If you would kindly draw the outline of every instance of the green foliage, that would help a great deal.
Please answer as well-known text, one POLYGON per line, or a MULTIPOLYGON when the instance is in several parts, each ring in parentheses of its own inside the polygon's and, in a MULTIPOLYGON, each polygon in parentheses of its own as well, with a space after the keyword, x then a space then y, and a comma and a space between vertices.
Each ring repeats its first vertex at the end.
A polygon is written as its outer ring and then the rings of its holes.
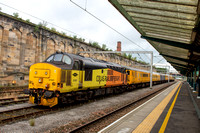
POLYGON ((0 13, 2 9, 0 6, 0 13))
POLYGON ((133 57, 135 58, 132 58, 132 60, 137 61, 137 57, 133 57))
POLYGON ((35 120, 34 119, 30 119, 29 122, 30 126, 34 126, 35 124, 35 120))
POLYGON ((27 19, 26 22, 30 23, 30 19, 27 19))
POLYGON ((148 65, 149 64, 144 61, 138 60, 136 61, 139 63, 140 63, 144 65, 148 65))
POLYGON ((130 61, 132 59, 132 55, 131 54, 127 54, 129 55, 127 56, 130 61))
POLYGON ((41 22, 39 22, 38 26, 42 27, 43 28, 47 28, 47 22, 45 21, 41 22))
POLYGON ((124 52, 123 57, 127 58, 127 54, 125 53, 124 52))
POLYGON ((17 18, 19 17, 19 14, 17 13, 13 13, 13 16, 17 18))
POLYGON ((53 26, 51 29, 52 32, 57 32, 57 31, 53 26))
POLYGON ((167 73, 167 69, 165 68, 156 68, 158 67, 155 68, 157 72, 162 73, 167 73))
POLYGON ((40 25, 39 24, 34 27, 34 32, 39 32, 40 25))
POLYGON ((102 44, 102 49, 105 50, 107 49, 105 44, 102 44))
POLYGON ((93 42, 92 45, 93 46, 97 48, 101 48, 99 44, 97 43, 99 42, 93 42))
POLYGON ((90 40, 88 44, 91 45, 92 45, 92 42, 90 40))
POLYGON ((78 38, 79 41, 84 42, 85 42, 85 39, 83 38, 78 38))
POLYGON ((65 36, 66 36, 66 33, 65 32, 61 32, 62 35, 65 36))
POLYGON ((75 35, 72 37, 76 40, 77 40, 77 36, 75 35))

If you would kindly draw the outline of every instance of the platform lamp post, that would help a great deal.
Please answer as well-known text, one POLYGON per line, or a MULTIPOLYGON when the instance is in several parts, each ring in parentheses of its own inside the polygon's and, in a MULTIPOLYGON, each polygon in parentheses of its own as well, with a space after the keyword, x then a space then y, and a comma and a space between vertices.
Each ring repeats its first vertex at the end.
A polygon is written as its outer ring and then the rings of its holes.
POLYGON ((120 54, 125 53, 129 53, 132 54, 130 53, 135 54, 150 54, 151 56, 151 61, 149 62, 151 62, 150 66, 151 64, 150 71, 150 89, 152 89, 152 80, 153 66, 153 51, 81 51, 76 54, 87 53, 100 54, 100 53, 105 54, 116 53, 120 53, 120 54))

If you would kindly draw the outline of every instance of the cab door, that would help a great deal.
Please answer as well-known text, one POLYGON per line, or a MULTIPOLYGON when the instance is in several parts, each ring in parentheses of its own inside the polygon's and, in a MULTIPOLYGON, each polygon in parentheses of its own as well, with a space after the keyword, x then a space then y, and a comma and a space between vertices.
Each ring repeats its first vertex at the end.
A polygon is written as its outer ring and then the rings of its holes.
POLYGON ((81 61, 77 60, 75 60, 74 63, 72 73, 72 84, 78 88, 79 89, 83 88, 82 87, 82 73, 81 69, 82 69, 81 61))

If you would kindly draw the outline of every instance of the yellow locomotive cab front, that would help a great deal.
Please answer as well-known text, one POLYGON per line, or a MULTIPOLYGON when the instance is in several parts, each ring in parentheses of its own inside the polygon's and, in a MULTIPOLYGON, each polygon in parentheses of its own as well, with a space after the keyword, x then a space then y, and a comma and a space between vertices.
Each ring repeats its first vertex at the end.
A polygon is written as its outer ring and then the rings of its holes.
POLYGON ((38 63, 31 66, 29 76, 29 92, 28 92, 30 96, 29 97, 30 102, 34 104, 34 103, 40 105, 49 106, 51 107, 57 104, 58 104, 58 99, 60 88, 62 87, 60 81, 60 79, 61 69, 51 64, 47 63, 38 63))

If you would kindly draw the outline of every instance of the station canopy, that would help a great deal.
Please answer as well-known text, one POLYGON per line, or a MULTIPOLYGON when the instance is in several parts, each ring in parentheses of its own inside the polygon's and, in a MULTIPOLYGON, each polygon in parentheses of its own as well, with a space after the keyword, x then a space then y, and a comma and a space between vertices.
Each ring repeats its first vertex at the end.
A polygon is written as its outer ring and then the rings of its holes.
POLYGON ((200 4, 198 0, 109 0, 110 3, 130 22, 132 26, 136 28, 139 33, 140 33, 142 38, 146 39, 174 68, 182 74, 187 75, 191 71, 197 66, 199 65, 200 59, 200 33, 199 24, 200 4))

